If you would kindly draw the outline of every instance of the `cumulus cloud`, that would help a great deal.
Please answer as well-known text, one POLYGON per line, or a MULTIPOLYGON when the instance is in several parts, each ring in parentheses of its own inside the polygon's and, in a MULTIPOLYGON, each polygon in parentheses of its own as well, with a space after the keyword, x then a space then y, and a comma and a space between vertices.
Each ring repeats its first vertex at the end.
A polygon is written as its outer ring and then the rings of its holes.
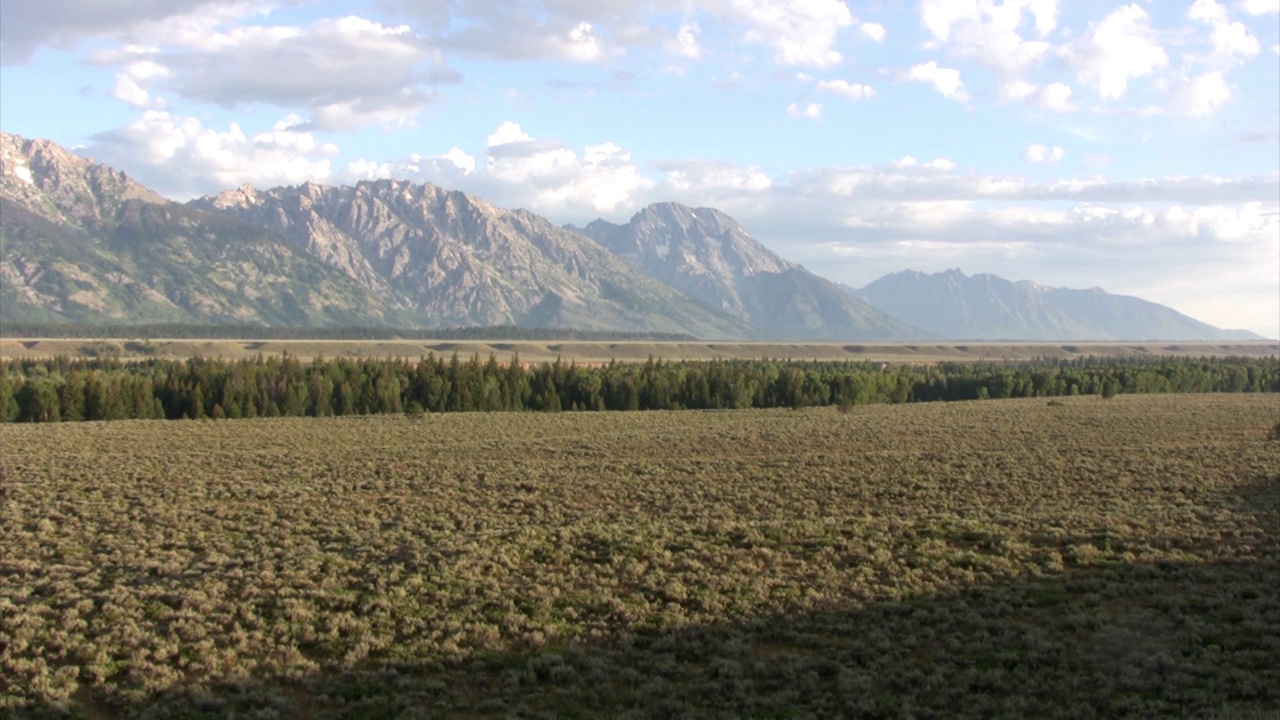
POLYGON ((127 73, 121 73, 117 77, 111 91, 112 96, 138 108, 144 107, 150 102, 150 95, 138 82, 134 77, 127 73))
POLYGON ((1002 99, 1025 103, 1055 112, 1066 112, 1076 109, 1071 100, 1073 93, 1071 87, 1061 82, 1054 82, 1043 86, 1029 82, 1016 80, 1003 83, 1000 88, 1000 94, 1002 99))
POLYGON ((584 222, 604 214, 617 218, 650 201, 646 193, 657 184, 636 166, 629 151, 609 141, 585 145, 579 153, 558 140, 534 137, 514 121, 505 121, 487 135, 482 160, 457 147, 435 154, 417 153, 396 161, 358 160, 348 164, 338 180, 342 182, 388 178, 407 179, 417 182, 429 182, 475 194, 503 207, 527 207, 561 222, 584 222))
POLYGON ((1025 149, 1023 154, 1025 159, 1029 162, 1037 164, 1046 163, 1058 163, 1065 155, 1065 150, 1059 146, 1048 147, 1040 144, 1033 144, 1025 149))
POLYGON ((887 34, 884 26, 877 23, 865 22, 859 25, 859 30, 867 37, 877 43, 883 42, 887 34))
POLYGON ((941 94, 945 97, 963 102, 970 99, 961 80, 959 70, 957 69, 939 67, 935 61, 914 66, 909 69, 906 76, 909 79, 929 83, 941 94))
POLYGON ((1155 31, 1151 27, 1149 14, 1138 4, 1130 4, 1117 9, 1097 23, 1091 23, 1088 34, 1063 50, 1063 54, 1074 67, 1080 81, 1097 87, 1099 95, 1104 99, 1119 99, 1125 95, 1130 80, 1148 75, 1168 62, 1168 55, 1156 39, 1155 31))
POLYGON ((822 110, 822 106, 817 103, 811 102, 804 106, 800 106, 793 102, 788 105, 787 110, 788 115, 794 119, 804 119, 817 120, 821 118, 822 110))
POLYGON ((25 62, 42 44, 65 49, 73 46, 86 37, 117 34, 145 21, 153 21, 198 11, 206 12, 228 4, 226 0, 168 0, 162 3, 151 0, 114 0, 108 3, 97 0, 47 0, 32 2, 20 1, 0 3, 0 61, 7 63, 25 62))
POLYGON ((653 182, 638 171, 629 152, 611 142, 585 146, 581 156, 557 141, 535 139, 514 122, 507 121, 498 127, 487 139, 484 181, 502 197, 523 196, 529 204, 559 212, 583 211, 610 212, 630 203, 636 194, 651 186, 653 182))
POLYGON ((1191 77, 1180 83, 1173 90, 1174 107, 1179 109, 1185 114, 1195 116, 1211 114, 1227 102, 1231 97, 1231 91, 1221 72, 1214 71, 1191 77))
POLYGON ((920 5, 921 21, 937 41, 954 47, 961 55, 974 58, 994 69, 1005 79, 1018 77, 1037 64, 1050 52, 1051 44, 1043 39, 1057 26, 1058 0, 1009 0, 999 3, 989 0, 971 0, 963 2, 952 0, 923 0, 920 5), (1036 35, 1036 39, 1024 39, 1023 29, 1036 35))
MULTIPOLYGON (((674 55, 697 60, 705 55, 704 31, 714 25, 717 38, 728 37, 771 48, 776 62, 783 65, 829 67, 844 59, 837 47, 839 31, 853 24, 853 16, 844 0, 712 0, 693 4, 680 0, 650 0, 640 3, 623 0, 541 0, 531 3, 502 0, 456 0, 447 4, 434 0, 388 0, 389 4, 428 27, 427 35, 443 48, 472 56, 510 60, 555 59, 585 62, 609 61, 636 49, 661 46, 674 55)), ((863 32, 876 33, 873 26, 863 32)))
MULTIPOLYGON (((458 78, 444 65, 443 56, 405 25, 389 26, 359 17, 323 18, 307 26, 238 26, 229 30, 210 25, 207 18, 183 17, 171 19, 142 31, 154 46, 136 51, 131 58, 144 57, 144 63, 132 62, 119 84, 119 96, 134 104, 145 104, 144 93, 151 87, 186 98, 212 102, 229 108, 263 102, 285 108, 303 108, 311 112, 310 124, 318 129, 341 130, 372 124, 401 124, 411 121, 422 106, 439 98, 425 86, 458 78), (140 65, 154 70, 144 75, 135 71, 140 65)), ((96 58, 101 62, 119 61, 125 58, 110 54, 96 58)))
POLYGON ((842 0, 734 0, 729 13, 748 27, 746 34, 748 40, 774 46, 776 62, 786 65, 805 65, 828 67, 841 62, 842 56, 834 47, 838 30, 853 24, 853 15, 842 0))
POLYGON ((1242 0, 1236 4, 1244 12, 1251 15, 1280 14, 1280 0, 1242 0))
POLYGON ((689 59, 695 60, 701 57, 702 51, 699 42, 699 37, 701 33, 701 29, 697 22, 686 22, 681 25, 672 44, 674 48, 674 53, 689 59))
POLYGON ((340 153, 336 146, 318 141, 311 133, 295 129, 302 120, 294 115, 283 117, 270 130, 250 136, 235 122, 223 132, 206 127, 196 118, 150 110, 125 127, 95 136, 90 149, 95 159, 119 167, 127 167, 138 180, 168 197, 179 199, 214 193, 244 183, 267 187, 311 181, 323 182, 332 176, 331 160, 340 153))
POLYGON ((855 101, 869 99, 875 95, 875 90, 870 86, 858 83, 852 83, 841 79, 819 81, 816 88, 820 91, 839 95, 855 101))
POLYGON ((644 24, 644 15, 637 10, 602 2, 594 6, 581 3, 550 1, 535 5, 526 3, 467 1, 452 3, 417 0, 403 0, 397 3, 403 10, 420 19, 425 19, 432 41, 445 49, 477 57, 507 60, 555 59, 577 62, 593 62, 609 56, 628 44, 651 44, 664 40, 681 42, 676 33, 665 33, 644 24))
POLYGON ((420 181, 429 181, 444 186, 455 187, 465 182, 476 170, 476 159, 459 148, 455 147, 442 154, 430 155, 412 154, 405 160, 398 162, 379 162, 362 159, 349 163, 345 170, 343 181, 388 179, 414 179, 420 181))
POLYGON ((685 161, 670 161, 655 163, 655 168, 665 173, 665 186, 678 191, 692 191, 700 197, 708 197, 703 193, 710 193, 714 196, 726 199, 741 193, 754 194, 773 188, 773 180, 759 168, 742 166, 725 162, 689 160, 685 161))
POLYGON ((1261 49, 1260 43, 1242 23, 1230 21, 1226 8, 1215 0, 1196 0, 1188 11, 1188 17, 1212 27, 1210 39, 1214 49, 1212 60, 1218 64, 1228 63, 1237 58, 1248 58, 1258 55, 1261 49))

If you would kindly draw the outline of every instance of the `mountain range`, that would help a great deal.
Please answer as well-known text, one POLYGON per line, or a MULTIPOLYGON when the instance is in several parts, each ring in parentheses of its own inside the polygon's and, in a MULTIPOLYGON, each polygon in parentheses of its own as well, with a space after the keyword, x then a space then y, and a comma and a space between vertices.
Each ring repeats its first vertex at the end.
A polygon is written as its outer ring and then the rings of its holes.
POLYGON ((1165 306, 1130 296, 1111 294, 1099 288, 1083 290, 1048 287, 1029 281, 1011 281, 989 274, 966 275, 956 268, 941 273, 929 274, 908 270, 887 275, 860 289, 846 289, 884 311, 926 331, 960 340, 994 341, 999 340, 1197 340, 1204 341, 1262 339, 1255 334, 1240 330, 1223 330, 1194 319, 1165 306))
POLYGON ((642 209, 624 226, 596 219, 581 231, 637 269, 706 304, 748 322, 766 337, 797 339, 902 339, 927 335, 844 291, 840 286, 782 258, 765 248, 726 214, 710 208, 691 208, 675 203, 657 203, 642 209))
POLYGON ((509 325, 631 332, 686 333, 709 339, 847 340, 984 339, 1149 339, 1210 340, 1243 338, 1247 333, 1219 330, 1153 303, 1096 290, 1074 291, 1011 282, 987 275, 895 273, 856 291, 843 287, 777 256, 719 210, 664 203, 649 205, 623 226, 598 219, 583 228, 561 227, 529 211, 504 209, 461 192, 399 180, 379 180, 338 187, 311 184, 262 190, 247 186, 183 203, 171 202, 112 168, 72 154, 52 142, 0 135, 0 321, 99 323, 227 323, 298 327, 364 326, 414 328, 509 325))

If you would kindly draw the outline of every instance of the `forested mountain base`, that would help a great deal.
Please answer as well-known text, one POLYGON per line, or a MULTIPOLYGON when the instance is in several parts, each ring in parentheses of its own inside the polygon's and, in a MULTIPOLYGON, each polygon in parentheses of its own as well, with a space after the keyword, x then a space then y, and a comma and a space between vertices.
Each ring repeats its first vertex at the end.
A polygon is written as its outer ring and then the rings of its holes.
POLYGON ((196 358, 183 362, 160 360, 126 363, 108 359, 13 360, 0 364, 0 420, 32 422, 95 420, 324 416, 471 411, 653 410, 799 407, 1020 397, 1205 392, 1280 392, 1280 360, 1244 358, 1142 361, 1099 359, 1001 364, 943 363, 929 366, 834 362, 756 361, 648 362, 597 367, 555 362, 526 368, 517 357, 502 365, 493 355, 463 361, 455 354, 448 360, 432 355, 421 360, 316 360, 306 365, 287 355, 231 362, 196 358))
POLYGON ((1272 718, 1280 711, 1280 443, 1266 437, 1278 414, 1274 395, 1202 394, 866 406, 844 415, 828 409, 674 413, 510 413, 173 423, 0 424, 0 716, 16 718, 655 718, 1064 718, 1272 718))

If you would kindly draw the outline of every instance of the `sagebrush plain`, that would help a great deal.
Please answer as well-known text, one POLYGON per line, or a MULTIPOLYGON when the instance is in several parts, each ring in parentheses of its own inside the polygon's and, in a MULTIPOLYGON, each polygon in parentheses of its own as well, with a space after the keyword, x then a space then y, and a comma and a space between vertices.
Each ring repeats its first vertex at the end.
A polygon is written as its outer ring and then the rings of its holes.
POLYGON ((1274 394, 1215 394, 1061 398, 777 410, 541 414, 517 413, 0 426, 3 550, 0 554, 0 713, 20 717, 795 717, 1251 717, 1280 712, 1280 440, 1270 438, 1280 418, 1274 394))

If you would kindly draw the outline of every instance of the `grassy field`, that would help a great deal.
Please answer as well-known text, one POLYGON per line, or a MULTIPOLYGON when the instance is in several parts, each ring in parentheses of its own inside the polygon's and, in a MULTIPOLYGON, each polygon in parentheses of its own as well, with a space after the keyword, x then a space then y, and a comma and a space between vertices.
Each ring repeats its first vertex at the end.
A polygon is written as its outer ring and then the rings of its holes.
POLYGON ((524 363, 562 360, 591 364, 644 361, 651 356, 668 360, 755 359, 838 360, 887 362, 993 361, 1098 356, 1134 358, 1224 356, 1272 357, 1280 354, 1280 345, 1274 341, 1206 343, 1193 342, 967 343, 933 343, 911 344, 879 343, 658 342, 428 341, 404 340, 289 340, 83 339, 0 338, 0 358, 29 357, 82 356, 134 358, 156 357, 185 359, 194 356, 236 359, 286 353, 305 359, 349 357, 421 357, 429 354, 487 357, 491 353, 504 363, 517 353, 524 363))
POLYGON ((323 419, 0 425, 0 715, 111 717, 780 717, 1275 717, 1280 704, 1280 443, 1267 437, 1280 418, 1275 396, 1236 394, 1009 400, 805 410, 544 414, 505 413, 323 419))

